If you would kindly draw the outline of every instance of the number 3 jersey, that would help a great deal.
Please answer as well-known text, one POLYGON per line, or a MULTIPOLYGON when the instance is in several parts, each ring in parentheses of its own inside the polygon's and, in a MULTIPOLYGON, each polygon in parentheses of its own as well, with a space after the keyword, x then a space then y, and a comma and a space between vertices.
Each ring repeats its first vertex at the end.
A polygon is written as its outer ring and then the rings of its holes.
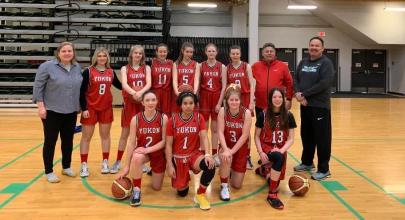
MULTIPOLYGON (((288 129, 280 129, 281 118, 279 114, 275 116, 276 126, 274 130, 270 128, 269 121, 266 116, 266 110, 262 111, 257 117, 256 126, 257 127, 262 129, 260 135, 260 141, 262 145, 262 149, 266 154, 274 148, 282 148, 288 138, 289 133, 288 129)), ((288 125, 289 129, 297 128, 293 114, 290 112, 288 112, 288 125)))
POLYGON ((89 74, 89 80, 88 87, 86 95, 87 107, 98 111, 102 111, 106 109, 111 108, 112 104, 112 100, 111 87, 113 82, 114 76, 113 70, 110 67, 101 72, 95 67, 92 66, 88 68, 89 74))
POLYGON ((185 120, 181 117, 181 113, 173 114, 173 116, 171 117, 167 126, 167 136, 172 136, 173 138, 172 149, 173 155, 182 156, 191 156, 194 152, 199 150, 200 146, 200 138, 199 134, 201 130, 206 130, 204 118, 197 112, 193 112, 193 115, 189 119, 185 120))
POLYGON ((162 140, 163 115, 163 114, 157 111, 156 112, 152 119, 150 120, 149 120, 145 117, 144 112, 140 112, 136 114, 137 126, 136 134, 137 140, 136 147, 146 147, 144 148, 150 147, 158 143, 162 140))
MULTIPOLYGON (((232 115, 227 109, 226 111, 224 119, 225 124, 224 129, 224 134, 227 146, 230 149, 232 149, 242 135, 245 116, 246 108, 242 107, 240 107, 239 113, 236 115, 232 115)), ((248 142, 247 140, 241 148, 248 147, 248 142)))

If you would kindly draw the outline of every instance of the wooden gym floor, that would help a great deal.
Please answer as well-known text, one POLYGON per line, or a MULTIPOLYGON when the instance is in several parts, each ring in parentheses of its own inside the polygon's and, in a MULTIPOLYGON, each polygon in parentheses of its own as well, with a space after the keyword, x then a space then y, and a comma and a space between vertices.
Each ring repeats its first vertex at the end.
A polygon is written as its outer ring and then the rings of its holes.
MULTIPOLYGON (((60 175, 62 182, 58 184, 48 184, 43 176, 42 151, 42 126, 36 114, 36 109, 0 109, 0 219, 130 219, 261 219, 404 219, 405 213, 405 128, 405 99, 340 99, 333 99, 333 142, 331 164, 332 177, 322 182, 310 181, 311 188, 308 194, 302 198, 295 197, 289 192, 286 181, 282 181, 280 196, 286 207, 283 211, 274 210, 266 202, 267 187, 264 180, 255 175, 253 171, 247 171, 242 190, 232 190, 232 201, 223 203, 219 199, 219 177, 216 176, 208 192, 213 208, 209 211, 202 211, 195 207, 192 200, 193 192, 185 198, 176 198, 175 191, 171 188, 169 178, 165 178, 163 190, 154 193, 149 186, 149 177, 144 175, 142 190, 142 206, 137 208, 130 207, 127 202, 117 202, 110 198, 110 188, 114 175, 100 175, 101 155, 100 140, 96 129, 89 156, 90 174, 89 179, 71 178, 60 175)), ((302 147, 298 128, 296 132, 295 143, 289 153, 287 177, 292 174, 292 167, 298 163, 302 147)), ((112 149, 110 157, 110 165, 115 160, 117 144, 120 131, 120 109, 116 108, 112 132, 112 149)), ((78 146, 81 134, 75 134, 72 168, 78 172, 80 163, 78 146)), ((55 172, 60 174, 60 148, 58 144, 55 157, 55 172)), ((294 102, 293 111, 299 125, 299 115, 298 104, 294 102)), ((256 150, 252 149, 253 161, 257 161, 256 150)))

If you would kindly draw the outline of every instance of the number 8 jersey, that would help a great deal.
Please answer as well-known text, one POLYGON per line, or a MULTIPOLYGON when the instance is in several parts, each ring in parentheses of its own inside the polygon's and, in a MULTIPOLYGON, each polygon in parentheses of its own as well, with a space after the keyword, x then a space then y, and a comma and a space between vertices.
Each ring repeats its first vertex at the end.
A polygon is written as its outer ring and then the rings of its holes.
POLYGON ((87 106, 95 110, 100 111, 105 110, 112 107, 112 101, 111 86, 113 82, 114 74, 112 69, 110 68, 105 69, 104 72, 101 72, 96 68, 92 66, 88 68, 89 74, 89 80, 88 89, 86 95, 87 106))
POLYGON ((181 117, 181 113, 173 114, 173 116, 171 117, 167 126, 167 136, 172 136, 173 138, 172 149, 173 155, 180 156, 191 156, 194 152, 199 150, 200 146, 200 138, 199 134, 201 130, 206 130, 204 118, 198 113, 194 112, 192 116, 189 119, 185 120, 181 117))

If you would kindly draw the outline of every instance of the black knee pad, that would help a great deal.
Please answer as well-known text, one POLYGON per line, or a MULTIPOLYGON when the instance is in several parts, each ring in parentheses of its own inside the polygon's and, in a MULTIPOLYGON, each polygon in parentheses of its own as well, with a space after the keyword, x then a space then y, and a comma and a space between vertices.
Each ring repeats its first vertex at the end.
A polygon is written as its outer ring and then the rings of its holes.
POLYGON ((203 186, 208 186, 213 178, 214 178, 215 174, 215 168, 214 166, 211 170, 205 163, 205 159, 201 160, 199 167, 203 172, 200 179, 200 184, 205 185, 203 186))
POLYGON ((284 155, 279 152, 270 152, 272 153, 268 153, 268 157, 271 162, 273 163, 272 165, 272 169, 279 172, 283 169, 282 168, 284 161, 284 155))
POLYGON ((189 191, 189 187, 186 188, 182 190, 177 190, 177 194, 181 197, 183 197, 187 196, 187 195, 189 191))

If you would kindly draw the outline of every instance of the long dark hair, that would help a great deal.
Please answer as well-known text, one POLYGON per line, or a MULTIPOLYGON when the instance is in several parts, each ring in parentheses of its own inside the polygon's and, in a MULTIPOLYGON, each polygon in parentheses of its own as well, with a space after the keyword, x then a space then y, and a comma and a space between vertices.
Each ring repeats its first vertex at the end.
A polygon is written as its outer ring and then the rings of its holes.
POLYGON ((273 110, 275 106, 273 105, 272 98, 275 92, 277 92, 277 91, 281 93, 283 102, 280 108, 279 116, 281 120, 279 126, 281 130, 289 129, 288 124, 288 110, 286 109, 285 102, 285 94, 283 90, 277 87, 270 90, 268 98, 268 105, 266 114, 266 118, 269 123, 270 128, 273 130, 275 129, 277 125, 276 118, 276 114, 273 110))
POLYGON ((184 56, 183 54, 186 48, 189 47, 193 49, 194 51, 194 47, 192 43, 190 42, 184 42, 181 47, 181 48, 178 59, 177 58, 176 62, 178 66, 183 60, 184 56))

